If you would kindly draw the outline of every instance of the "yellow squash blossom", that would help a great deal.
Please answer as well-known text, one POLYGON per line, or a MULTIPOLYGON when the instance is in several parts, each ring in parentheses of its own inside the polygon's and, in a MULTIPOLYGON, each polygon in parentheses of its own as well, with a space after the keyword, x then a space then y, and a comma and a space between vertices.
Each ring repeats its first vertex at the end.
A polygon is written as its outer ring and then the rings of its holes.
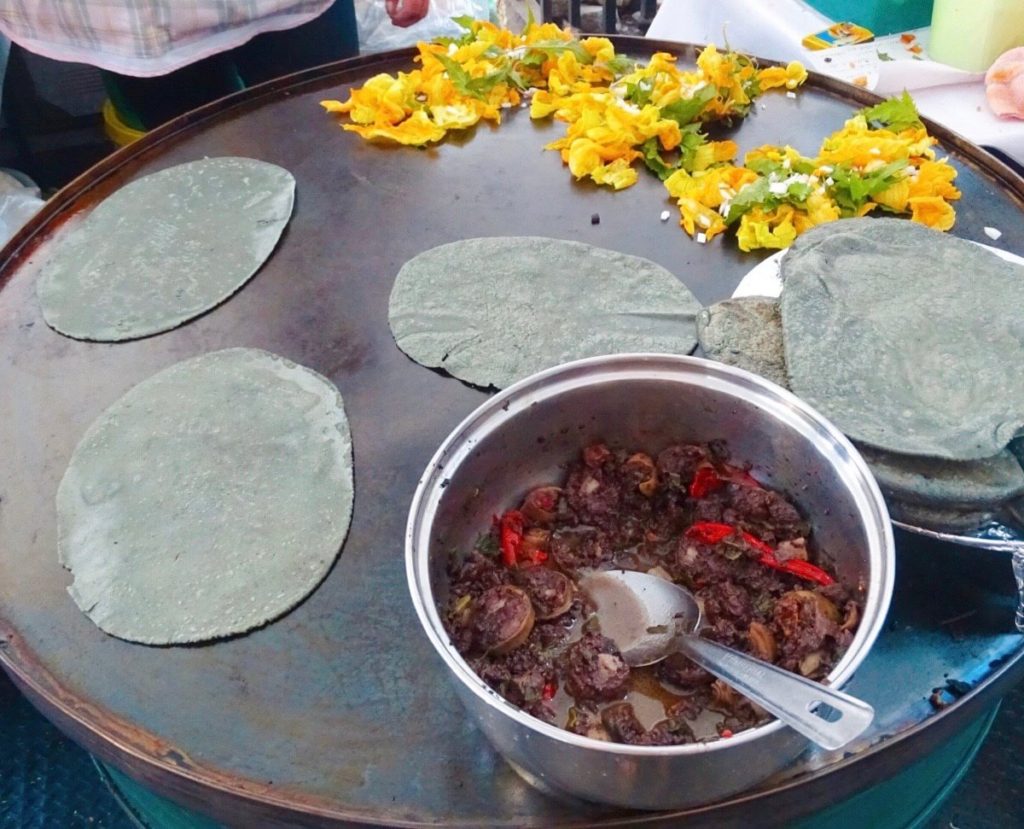
POLYGON ((616 57, 614 46, 608 38, 596 37, 585 38, 580 41, 581 45, 584 49, 594 60, 597 65, 605 65, 616 57))
POLYGON ((348 101, 343 102, 327 100, 320 103, 328 112, 347 113, 353 121, 359 124, 397 124, 411 113, 418 73, 406 74, 400 72, 396 78, 385 74, 378 74, 370 79, 360 88, 351 90, 348 101))
POLYGON ((739 248, 744 251, 762 248, 779 249, 788 247, 796 239, 797 231, 794 221, 795 209, 789 205, 783 205, 767 214, 758 206, 742 216, 737 233, 739 248))
POLYGON ((446 132, 444 128, 429 119, 426 113, 422 111, 417 111, 399 125, 344 125, 345 130, 354 132, 366 139, 384 139, 407 145, 419 146, 441 140, 446 132))
POLYGON ((702 171, 723 162, 731 161, 738 154, 738 145, 730 140, 708 142, 698 147, 694 154, 694 159, 692 165, 693 171, 702 171))
POLYGON ((481 115, 475 108, 464 103, 442 104, 429 107, 429 113, 434 123, 445 131, 456 129, 465 129, 479 122, 481 115))
MULTIPOLYGON (((823 192, 814 192, 807 198, 806 209, 808 227, 841 219, 841 213, 833 201, 823 192)), ((802 233, 806 228, 797 227, 802 233)))
POLYGON ((753 62, 741 55, 708 47, 698 57, 696 71, 680 71, 672 54, 658 51, 644 66, 619 57, 610 39, 597 37, 575 40, 571 33, 553 24, 530 24, 519 36, 485 21, 460 21, 466 33, 456 40, 417 44, 419 68, 410 73, 380 74, 350 92, 348 101, 323 101, 326 111, 348 116, 352 122, 344 127, 365 137, 419 146, 438 141, 451 129, 467 129, 482 120, 500 123, 503 109, 519 105, 525 90, 532 92, 531 118, 553 117, 567 124, 565 135, 547 146, 558 151, 574 176, 620 190, 638 180, 634 164, 641 159, 666 176, 675 165, 697 172, 710 170, 733 159, 739 150, 733 141, 711 142, 689 130, 683 146, 683 126, 744 113, 752 97, 771 85, 798 86, 806 75, 799 63, 759 73, 753 62))
POLYGON ((816 156, 804 156, 794 147, 760 147, 746 153, 743 167, 733 163, 739 149, 734 141, 710 141, 698 125, 745 115, 757 95, 772 88, 796 89, 808 78, 800 63, 759 69, 748 57, 707 47, 699 54, 695 70, 680 69, 673 54, 658 51, 642 66, 619 56, 608 38, 577 39, 553 24, 532 24, 518 36, 483 20, 461 23, 467 34, 453 42, 418 44, 417 70, 375 76, 349 93, 348 101, 322 101, 326 111, 349 117, 344 127, 365 137, 419 146, 441 140, 449 130, 469 128, 483 119, 499 124, 504 110, 519 105, 527 93, 531 119, 552 118, 564 123, 564 134, 546 147, 559 152, 571 175, 619 190, 637 181, 637 164, 644 162, 665 181, 666 188, 679 205, 681 227, 705 242, 734 225, 741 250, 785 247, 808 228, 846 216, 884 212, 903 216, 943 231, 956 220, 951 202, 960 198, 952 165, 935 157, 935 141, 921 123, 907 94, 856 113, 821 143, 816 156))
POLYGON ((801 164, 812 164, 811 160, 804 157, 795 149, 789 145, 781 146, 765 145, 745 153, 744 164, 751 167, 758 162, 764 161, 792 168, 801 164))
POLYGON ((630 186, 637 181, 637 171, 626 157, 620 157, 605 165, 601 165, 591 170, 589 174, 590 178, 596 183, 610 186, 617 190, 630 186))
POLYGON ((962 194, 952 183, 957 174, 956 169, 944 161, 924 161, 920 163, 916 176, 909 177, 909 197, 930 196, 938 196, 948 200, 958 200, 962 194))
POLYGON ((909 179, 904 178, 879 193, 872 196, 872 201, 896 213, 903 213, 907 208, 907 204, 910 197, 910 184, 909 179))
POLYGON ((885 163, 899 159, 934 159, 934 152, 931 148, 937 139, 928 136, 923 127, 907 129, 898 133, 885 129, 871 129, 863 116, 859 115, 848 120, 841 129, 824 140, 818 155, 821 164, 847 163, 863 167, 875 162, 885 163))
POLYGON ((553 95, 548 90, 538 90, 533 95, 530 102, 530 115, 532 119, 541 119, 549 116, 558 111, 562 105, 561 100, 553 95))
POLYGON ((911 220, 938 230, 945 231, 951 229, 955 221, 955 213, 951 205, 941 197, 935 196, 919 196, 910 198, 908 202, 911 212, 911 220))
POLYGON ((692 236, 703 234, 706 242, 725 231, 727 227, 719 209, 745 185, 756 180, 758 176, 753 171, 729 165, 691 174, 684 170, 678 170, 665 180, 664 184, 669 193, 677 200, 681 215, 680 224, 692 236))
POLYGON ((783 67, 770 67, 760 70, 757 75, 760 88, 763 90, 785 86, 789 90, 795 89, 806 81, 808 76, 805 67, 798 62, 793 61, 783 67))

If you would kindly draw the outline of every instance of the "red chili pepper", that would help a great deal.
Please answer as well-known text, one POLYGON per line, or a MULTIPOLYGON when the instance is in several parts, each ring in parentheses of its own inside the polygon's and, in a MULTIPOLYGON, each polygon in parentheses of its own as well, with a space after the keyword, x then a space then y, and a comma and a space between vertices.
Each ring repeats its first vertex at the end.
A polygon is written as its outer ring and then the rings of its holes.
POLYGON ((548 682, 543 686, 542 695, 543 700, 548 701, 554 697, 557 691, 557 684, 554 682, 548 682))
POLYGON ((794 576, 826 586, 834 583, 834 579, 824 570, 806 561, 798 559, 792 559, 785 561, 780 561, 775 558, 774 554, 770 555, 765 554, 760 558, 760 563, 778 570, 789 573, 794 576))
POLYGON ((524 519, 522 513, 517 510, 509 510, 502 515, 499 521, 500 533, 500 544, 503 563, 508 567, 512 568, 516 567, 519 551, 523 538, 523 525, 524 519))
POLYGON ((735 533, 736 528, 729 524, 713 522, 696 522, 684 532, 686 537, 706 544, 715 544, 735 533))
POLYGON ((733 732, 729 729, 725 728, 720 733, 721 738, 729 738, 733 736, 733 732))
MULTIPOLYGON (((760 564, 785 572, 800 578, 826 586, 834 583, 834 579, 824 570, 808 562, 798 559, 779 561, 770 545, 748 532, 739 530, 739 535, 750 548, 761 553, 760 564)), ((686 530, 685 537, 707 544, 715 544, 736 533, 737 528, 729 524, 714 522, 697 522, 686 530)))
POLYGON ((774 550, 768 544, 747 532, 742 532, 741 536, 748 546, 766 556, 775 559, 774 550))
POLYGON ((724 481, 710 464, 704 464, 697 468, 689 489, 689 496, 697 498, 702 498, 721 487, 724 483, 724 481))
POLYGON ((835 579, 822 569, 806 561, 798 559, 792 559, 781 562, 772 557, 771 561, 766 561, 762 558, 761 562, 776 569, 783 571, 800 578, 825 586, 835 583, 835 579))

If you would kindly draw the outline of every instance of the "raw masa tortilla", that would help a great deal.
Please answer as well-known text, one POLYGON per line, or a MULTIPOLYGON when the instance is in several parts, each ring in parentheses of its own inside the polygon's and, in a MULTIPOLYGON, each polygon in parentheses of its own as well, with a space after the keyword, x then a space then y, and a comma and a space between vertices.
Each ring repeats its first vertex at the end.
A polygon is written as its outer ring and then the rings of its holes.
POLYGON ((119 638, 154 645, 193 643, 241 633, 263 625, 295 607, 320 583, 334 562, 348 530, 353 501, 352 452, 349 428, 340 394, 326 378, 266 351, 240 348, 209 353, 171 366, 138 384, 96 419, 75 449, 57 494, 59 556, 75 578, 68 590, 78 606, 103 630, 119 638))
POLYGON ((901 453, 964 460, 992 457, 1004 448, 1024 422, 1024 387, 1018 372, 1024 361, 1024 269, 964 241, 905 220, 864 218, 821 225, 798 238, 781 263, 783 286, 781 305, 787 369, 793 391, 823 413, 850 437, 875 447, 901 453))
POLYGON ((689 353, 695 348, 695 317, 701 306, 690 292, 671 272, 648 260, 579 243, 539 237, 498 237, 469 239, 433 248, 411 259, 398 273, 390 298, 389 323, 398 346, 415 361, 427 367, 439 368, 475 386, 503 388, 540 370, 583 357, 629 352, 689 353))
POLYGON ((36 288, 45 320, 55 330, 73 338, 100 341, 130 340, 169 330, 217 306, 244 285, 271 255, 293 209, 295 182, 291 174, 276 165, 252 159, 227 157, 206 159, 172 167, 131 182, 100 203, 77 227, 53 243, 51 256, 42 269, 36 288))
MULTIPOLYGON (((988 458, 960 461, 894 453, 859 445, 859 449, 874 474, 894 516, 926 518, 934 522, 923 526, 970 526, 972 520, 990 518, 992 510, 1009 500, 1024 494, 1024 470, 1013 453, 1005 449, 988 458)), ((711 358, 752 371, 785 387, 785 358, 781 317, 772 311, 773 300, 745 296, 716 303, 701 312, 698 323, 702 346, 711 358), (700 322, 706 314, 710 321, 700 322)))

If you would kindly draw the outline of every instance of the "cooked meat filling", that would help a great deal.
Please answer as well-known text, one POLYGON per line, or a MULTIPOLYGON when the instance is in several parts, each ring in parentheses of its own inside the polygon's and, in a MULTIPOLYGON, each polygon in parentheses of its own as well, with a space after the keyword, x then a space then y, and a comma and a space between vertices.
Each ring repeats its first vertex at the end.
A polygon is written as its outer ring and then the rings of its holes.
POLYGON ((599 617, 577 586, 579 576, 587 570, 621 568, 653 573, 688 587, 703 605, 707 637, 817 680, 825 677, 848 647, 860 619, 860 605, 855 591, 835 581, 809 536, 809 524, 783 495, 763 487, 744 469, 730 462, 723 444, 670 446, 657 455, 620 451, 598 443, 585 448, 560 485, 544 486, 527 493, 520 506, 499 516, 467 555, 454 555, 449 567, 450 593, 443 615, 454 645, 487 684, 526 712, 583 736, 639 745, 672 745, 724 737, 769 720, 768 714, 678 653, 651 667, 629 669, 613 641, 601 634, 599 617))

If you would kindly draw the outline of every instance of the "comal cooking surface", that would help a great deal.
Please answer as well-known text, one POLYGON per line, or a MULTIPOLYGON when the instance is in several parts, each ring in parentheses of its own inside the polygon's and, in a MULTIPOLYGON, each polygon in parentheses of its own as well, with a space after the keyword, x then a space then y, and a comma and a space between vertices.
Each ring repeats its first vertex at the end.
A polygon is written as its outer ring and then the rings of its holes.
MULTIPOLYGON (((489 746, 464 713, 412 610, 405 582, 403 539, 407 508, 419 475, 442 438, 485 394, 411 362, 394 345, 387 324, 387 301, 394 276, 405 261, 429 247, 476 235, 545 235, 588 242, 652 259, 677 274, 705 304, 727 297, 758 256, 741 254, 729 238, 700 246, 659 213, 675 209, 658 179, 643 173, 635 187, 616 193, 573 181, 556 153, 542 150, 564 127, 530 121, 527 109, 508 110, 499 129, 484 125, 426 150, 372 145, 345 131, 317 105, 378 72, 412 68, 410 50, 343 63, 274 82, 186 116, 109 158, 60 193, 7 249, 0 275, 0 662, 43 711, 87 747, 163 793, 240 823, 354 820, 384 823, 548 825, 611 824, 630 817, 619 811, 546 797, 524 784, 489 746), (71 577, 57 563, 54 493, 77 441, 96 416, 136 383, 175 361, 227 346, 252 346, 278 353, 330 377, 345 398, 354 438, 356 498, 352 527, 340 559, 320 588, 298 609, 258 632, 206 647, 149 648, 108 637, 79 612, 65 591, 71 577), (124 183, 149 172, 208 155, 250 156, 282 165, 298 180, 295 214, 271 260, 238 294, 210 313, 167 334, 110 346, 69 340, 44 325, 34 293, 41 241, 124 183)), ((947 562, 941 578, 925 585, 900 575, 890 624, 850 688, 880 709, 874 744, 822 774, 813 755, 792 770, 802 784, 768 783, 761 798, 704 809, 695 819, 720 826, 770 813, 784 818, 813 810, 900 767, 993 702, 1023 670, 1021 638, 1013 633, 1009 565, 994 554, 952 550, 901 537, 901 555, 947 562), (925 699, 945 674, 967 681, 975 689, 938 716, 925 699), (953 637, 947 620, 965 612, 953 637)), ((793 99, 770 92, 732 133, 744 152, 764 143, 792 144, 809 153, 872 95, 816 77, 793 99)), ((960 171, 957 233, 981 241, 986 224, 1003 230, 1002 244, 1019 253, 1024 243, 1024 183, 948 132, 935 128, 960 171)), ((644 55, 660 45, 693 60, 691 47, 618 39, 618 46, 644 55)))

